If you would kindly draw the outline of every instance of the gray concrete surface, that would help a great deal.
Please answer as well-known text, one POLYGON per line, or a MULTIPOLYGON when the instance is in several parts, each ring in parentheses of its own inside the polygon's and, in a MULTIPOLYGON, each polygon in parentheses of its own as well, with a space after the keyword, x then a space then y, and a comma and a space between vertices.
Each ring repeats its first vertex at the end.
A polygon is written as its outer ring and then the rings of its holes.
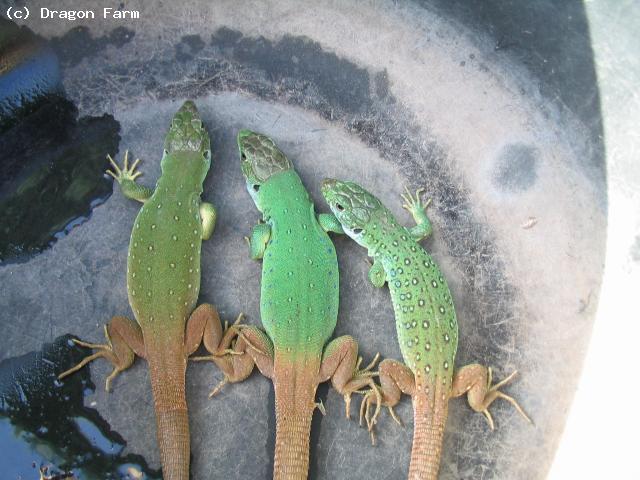
MULTIPOLYGON (((204 197, 219 207, 219 222, 213 239, 205 243, 201 300, 215 303, 224 319, 246 311, 250 323, 259 324, 259 264, 248 259, 243 237, 258 217, 241 180, 233 138, 241 126, 269 133, 292 159, 322 211, 326 211, 317 190, 325 175, 353 179, 373 190, 408 224, 397 195, 403 186, 425 186, 434 201, 430 211, 436 235, 424 244, 442 266, 452 288, 460 324, 459 366, 476 360, 494 367, 498 379, 518 368, 520 377, 507 391, 519 399, 536 424, 528 425, 505 403, 493 407, 498 430, 490 433, 482 416, 472 412, 461 399, 452 402, 441 469, 442 479, 538 479, 546 476, 573 396, 598 299, 606 229, 606 193, 601 144, 577 112, 541 91, 538 78, 510 56, 497 56, 491 39, 428 6, 382 2, 332 2, 302 9, 298 2, 262 2, 240 7, 234 1, 186 5, 127 2, 127 8, 140 8, 142 18, 113 35, 115 22, 87 22, 79 37, 95 40, 78 49, 78 34, 59 21, 28 24, 37 32, 57 42, 68 93, 84 114, 113 113, 122 126, 121 152, 126 148, 144 159, 145 183, 152 185, 158 174, 162 139, 170 117, 183 99, 194 96, 213 138, 215 154, 204 197)), ((0 267, 0 307, 4 312, 3 358, 38 349, 40 344, 68 331, 90 340, 101 339, 102 325, 110 316, 129 312, 125 287, 126 247, 137 206, 116 193, 86 223, 29 263, 0 267)), ((229 387, 218 399, 208 400, 205 395, 221 376, 210 365, 193 365, 187 372, 193 443, 193 478, 270 478, 274 433, 273 394, 269 382, 255 374, 246 383, 229 387)), ((406 398, 397 410, 407 426, 400 429, 386 414, 378 426, 378 445, 372 448, 365 430, 344 419, 341 396, 321 389, 329 415, 313 423, 311 479, 402 478, 407 472, 412 430, 410 402, 406 398)), ((368 286, 363 251, 342 237, 335 240, 341 265, 341 309, 336 335, 350 333, 358 339, 366 359, 379 351, 384 357, 399 358, 388 292, 368 286)), ((127 449, 158 465, 148 377, 140 361, 107 394, 99 389, 91 400, 128 443, 127 449)), ((91 366, 93 379, 100 384, 109 370, 104 362, 91 366)))

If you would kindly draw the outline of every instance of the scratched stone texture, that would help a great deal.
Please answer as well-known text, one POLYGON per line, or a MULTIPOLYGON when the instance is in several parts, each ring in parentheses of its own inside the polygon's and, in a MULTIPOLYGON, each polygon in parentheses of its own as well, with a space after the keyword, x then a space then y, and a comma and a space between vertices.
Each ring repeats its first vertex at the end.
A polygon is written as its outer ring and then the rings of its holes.
MULTIPOLYGON (((358 181, 377 194, 404 222, 410 222, 398 195, 403 187, 424 187, 434 201, 429 211, 436 232, 424 245, 441 265, 452 289, 460 325, 458 366, 477 361, 494 367, 497 380, 517 369, 520 376, 504 390, 518 399, 535 423, 527 425, 507 403, 496 402, 491 408, 498 428, 494 433, 460 398, 451 402, 440 475, 442 479, 540 479, 546 476, 573 396, 598 299, 606 228, 606 187, 597 96, 586 23, 580 2, 567 2, 556 19, 546 2, 522 9, 509 2, 488 2, 475 18, 456 2, 310 2, 306 8, 294 1, 260 2, 240 7, 233 1, 160 4, 131 1, 125 7, 142 11, 137 22, 26 23, 53 43, 62 63, 67 94, 83 114, 112 113, 121 124, 120 157, 126 148, 142 159, 143 183, 152 186, 158 175, 162 143, 170 118, 185 98, 194 98, 212 137, 214 155, 203 197, 218 207, 219 219, 213 238, 203 244, 201 301, 214 303, 225 320, 245 311, 248 323, 259 324, 260 264, 249 259, 243 238, 259 217, 243 185, 235 143, 237 129, 248 127, 271 135, 294 163, 321 211, 326 211, 317 187, 325 175, 358 181), (543 35, 556 35, 555 45, 543 35)), ((67 332, 91 341, 102 340, 102 324, 114 315, 130 314, 125 287, 126 254, 131 226, 139 207, 117 191, 71 234, 28 262, 0 267, 2 326, 0 358, 22 355, 67 332)), ((214 400, 206 394, 222 377, 213 365, 190 365, 187 379, 192 441, 192 478, 270 478, 275 427, 273 391, 270 382, 254 373, 245 383, 229 386, 214 400)), ((396 410, 406 426, 397 426, 385 412, 377 427, 377 446, 371 446, 368 433, 356 423, 358 401, 352 407, 352 421, 345 420, 342 397, 322 386, 317 394, 326 404, 327 416, 313 419, 310 479, 403 478, 407 473, 412 431, 411 404, 406 397, 396 410)), ((335 335, 350 334, 357 338, 366 361, 379 351, 386 358, 400 358, 388 292, 367 283, 364 250, 345 238, 335 238, 341 273, 341 307, 335 335)), ((88 399, 127 442, 127 451, 142 454, 154 467, 159 464, 148 376, 144 363, 140 361, 118 378, 110 395, 100 388, 88 399)), ((92 378, 100 387, 110 368, 103 361, 91 365, 92 378)))

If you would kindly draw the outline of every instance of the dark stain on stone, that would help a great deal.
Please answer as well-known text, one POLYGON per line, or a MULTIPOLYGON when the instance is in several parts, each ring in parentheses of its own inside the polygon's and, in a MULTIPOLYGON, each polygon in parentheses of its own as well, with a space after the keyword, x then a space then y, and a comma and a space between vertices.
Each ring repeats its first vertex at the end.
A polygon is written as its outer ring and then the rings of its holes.
POLYGON ((366 69, 358 67, 353 63, 334 54, 323 50, 320 44, 305 37, 286 35, 275 43, 263 37, 255 38, 245 37, 239 32, 226 28, 221 28, 212 37, 212 45, 221 49, 224 54, 239 62, 250 65, 265 72, 271 81, 278 82, 286 78, 296 79, 297 88, 303 90, 312 90, 312 86, 330 103, 337 104, 346 111, 353 113, 364 111, 371 106, 369 73, 366 69))
POLYGON ((106 153, 114 155, 118 150, 120 125, 111 115, 77 118, 77 109, 71 102, 59 96, 51 96, 34 112, 0 135, 0 149, 3 153, 3 162, 0 169, 0 262, 23 261, 33 254, 40 252, 64 236, 75 226, 85 221, 94 207, 104 202, 112 193, 112 181, 105 178, 104 174, 107 164, 105 158, 106 153))
POLYGON ((525 191, 534 185, 537 179, 538 157, 538 152, 536 148, 525 144, 518 143, 516 144, 509 144, 503 147, 495 163, 493 174, 493 181, 496 187, 506 192, 517 193, 525 191))
POLYGON ((192 60, 195 55, 201 51, 204 47, 205 43, 199 35, 187 35, 182 37, 180 42, 175 46, 176 52, 175 56, 178 61, 184 62, 192 60))
POLYGON ((57 338, 51 343, 44 344, 42 350, 3 360, 0 364, 0 444, 2 448, 2 457, 12 461, 3 463, 3 478, 37 478, 39 468, 46 468, 49 475, 61 475, 73 471, 74 477, 92 480, 129 478, 126 472, 130 467, 146 475, 150 479, 160 479, 159 471, 151 470, 142 456, 129 454, 122 455, 127 442, 118 433, 114 431, 95 409, 84 406, 84 398, 96 389, 90 378, 88 369, 82 369, 62 382, 57 380, 57 375, 76 364, 88 354, 87 350, 74 344, 68 334, 57 338))
POLYGON ((375 93, 379 99, 385 99, 389 94, 389 80, 387 71, 385 70, 378 72, 374 75, 373 82, 374 80, 375 93))
POLYGON ((133 30, 128 29, 124 27, 118 27, 113 30, 107 35, 95 38, 93 38, 88 28, 83 26, 79 26, 73 28, 62 36, 52 39, 51 44, 56 52, 61 63, 65 66, 73 66, 79 63, 86 57, 93 56, 110 45, 119 48, 131 41, 135 34, 133 30))

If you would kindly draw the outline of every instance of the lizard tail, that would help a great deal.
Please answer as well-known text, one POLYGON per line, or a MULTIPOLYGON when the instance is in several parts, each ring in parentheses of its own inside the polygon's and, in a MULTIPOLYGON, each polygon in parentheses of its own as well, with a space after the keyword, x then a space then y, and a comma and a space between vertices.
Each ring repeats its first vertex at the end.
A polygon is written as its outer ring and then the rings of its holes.
POLYGON ((307 479, 309 464, 310 433, 312 417, 315 407, 315 393, 317 385, 317 372, 307 368, 303 371, 293 365, 285 366, 281 364, 274 372, 275 405, 276 411, 276 435, 273 480, 303 480, 307 479))
POLYGON ((157 436, 161 457, 162 471, 164 480, 189 480, 190 442, 185 387, 186 360, 180 359, 178 364, 169 366, 165 357, 158 366, 152 359, 149 359, 149 366, 156 417, 157 436))
POLYGON ((443 397, 441 392, 436 391, 429 394, 429 390, 422 387, 413 398, 414 422, 414 432, 408 480, 437 480, 445 425, 447 416, 448 394, 443 397))

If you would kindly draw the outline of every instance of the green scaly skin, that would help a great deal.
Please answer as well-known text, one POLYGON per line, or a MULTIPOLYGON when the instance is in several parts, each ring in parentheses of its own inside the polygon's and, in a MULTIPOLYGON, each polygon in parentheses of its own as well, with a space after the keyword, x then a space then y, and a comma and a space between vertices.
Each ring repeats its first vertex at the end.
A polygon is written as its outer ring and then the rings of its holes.
POLYGON ((77 344, 97 350, 76 366, 58 376, 63 378, 99 357, 109 360, 115 367, 105 382, 108 391, 113 378, 132 364, 136 355, 146 359, 149 366, 156 416, 157 432, 164 480, 189 480, 189 434, 185 393, 185 374, 188 356, 197 349, 202 340, 223 368, 230 368, 229 348, 236 331, 234 327, 223 334, 218 314, 211 305, 203 304, 195 309, 200 285, 200 257, 202 240, 209 238, 214 230, 216 215, 213 205, 201 201, 204 180, 211 163, 210 140, 193 102, 187 101, 175 115, 165 141, 161 164, 162 174, 153 190, 134 182, 141 172, 136 172, 137 160, 129 167, 126 154, 123 170, 109 157, 114 171, 108 171, 118 182, 125 196, 143 203, 132 230, 127 263, 127 286, 129 301, 135 317, 135 322, 125 317, 113 317, 105 327, 106 344, 95 344, 74 340, 77 344))
POLYGON ((252 259, 263 259, 260 308, 262 320, 266 333, 255 327, 244 327, 235 348, 242 350, 241 343, 246 342, 246 352, 251 355, 262 374, 274 381, 277 425, 274 470, 274 480, 307 478, 310 424, 315 404, 315 393, 318 383, 331 379, 333 387, 346 398, 348 418, 350 394, 368 386, 374 395, 379 393, 371 378, 373 363, 361 371, 356 342, 349 336, 339 337, 327 344, 336 324, 338 311, 339 275, 335 249, 326 231, 342 232, 334 217, 326 214, 316 215, 312 201, 291 163, 269 137, 243 129, 238 135, 242 171, 246 179, 248 190, 265 221, 254 227, 249 241, 252 259))
MULTIPOLYGON (((492 387, 491 370, 478 364, 468 365, 454 372, 454 363, 458 339, 458 326, 450 290, 440 270, 432 258, 418 243, 432 233, 431 224, 421 203, 418 190, 414 198, 409 192, 402 196, 405 202, 403 207, 411 213, 416 223, 410 230, 399 224, 392 214, 377 198, 355 183, 326 179, 322 186, 322 193, 346 234, 366 249, 374 261, 369 273, 370 282, 379 288, 388 283, 395 314, 396 329, 404 364, 393 360, 384 360, 379 367, 383 405, 388 407, 393 417, 397 420, 391 408, 398 403, 402 392, 412 396, 414 409, 414 435, 409 474, 410 479, 436 479, 438 471, 449 398, 467 394, 470 407, 485 415, 492 430, 494 424, 487 407, 497 398, 508 400, 529 421, 514 399, 497 390, 513 378, 516 372, 492 387)), ((369 394, 364 401, 364 414, 371 430, 376 420, 368 415, 370 405, 380 400, 369 394)))

